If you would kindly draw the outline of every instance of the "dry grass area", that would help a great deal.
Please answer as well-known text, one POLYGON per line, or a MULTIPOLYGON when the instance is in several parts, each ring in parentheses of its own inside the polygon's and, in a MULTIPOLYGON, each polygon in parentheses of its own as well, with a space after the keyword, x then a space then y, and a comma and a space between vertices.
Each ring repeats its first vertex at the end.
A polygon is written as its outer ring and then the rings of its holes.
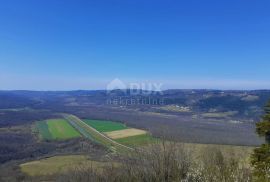
MULTIPOLYGON (((177 142, 175 144, 176 148, 183 149, 185 149, 190 155, 194 161, 198 161, 202 160, 203 157, 204 159, 204 154, 213 151, 220 151, 226 159, 227 158, 235 158, 239 160, 245 167, 250 167, 250 157, 255 147, 249 146, 242 146, 228 145, 208 144, 189 143, 185 143, 177 142)), ((148 149, 150 146, 150 149, 153 145, 157 145, 155 144, 151 145, 145 146, 142 148, 148 149)), ((166 144, 171 143, 175 143, 173 142, 169 142, 165 141, 166 144)), ((162 145, 162 142, 157 143, 161 145, 162 145)))
POLYGON ((86 165, 90 165, 97 169, 101 168, 109 164, 105 162, 101 162, 93 161, 89 160, 87 156, 83 155, 66 155, 64 156, 56 156, 48 158, 30 162, 25 163, 20 165, 21 171, 26 174, 30 176, 40 176, 53 175, 68 172, 66 171, 71 170, 76 167, 86 165))
POLYGON ((252 172, 250 166, 244 162, 248 158, 247 154, 252 149, 248 147, 236 146, 189 144, 183 144, 162 140, 159 144, 148 146, 142 150, 137 150, 129 156, 124 157, 121 161, 123 165, 119 165, 117 168, 112 166, 101 171, 92 170, 91 168, 80 168, 63 175, 59 178, 58 182, 68 182, 81 181, 86 182, 93 181, 97 182, 112 181, 132 181, 136 182, 147 181, 168 181, 209 182, 235 182, 252 182, 252 172))
POLYGON ((129 137, 133 136, 142 135, 147 133, 147 131, 133 128, 129 128, 131 129, 117 130, 119 131, 105 132, 105 133, 107 136, 113 139, 117 139, 129 137))
MULTIPOLYGON (((64 156, 57 156, 39 160, 25 163, 20 165, 21 171, 29 176, 33 177, 42 176, 58 176, 64 174, 68 174, 75 170, 77 175, 81 170, 88 173, 89 166, 93 172, 93 170, 99 173, 107 169, 106 167, 110 167, 112 166, 110 162, 99 162, 90 160, 87 156, 83 155, 68 155, 64 156)), ((245 168, 250 169, 249 162, 249 158, 250 154, 254 148, 252 147, 238 146, 222 145, 200 144, 176 143, 165 150, 168 154, 174 151, 179 156, 185 157, 181 152, 185 151, 188 155, 183 159, 188 160, 194 164, 198 165, 204 162, 211 162, 212 157, 217 155, 213 155, 221 151, 223 157, 226 159, 234 158, 240 166, 245 168)), ((149 155, 143 156, 152 159, 155 161, 158 156, 152 156, 156 153, 152 153, 158 149, 162 149, 162 143, 159 145, 155 145, 144 147, 149 150, 142 150, 145 151, 150 151, 149 155), (161 146, 160 148, 154 146, 161 146)), ((114 167, 121 167, 120 163, 116 162, 112 162, 114 167)), ((170 142, 165 142, 167 147, 170 146, 170 142)), ((126 169, 122 169, 121 173, 126 171, 126 169)), ((132 164, 133 167, 137 165, 132 164)), ((228 159, 223 162, 229 161, 228 159)), ((84 177, 87 174, 83 174, 84 177)), ((217 160, 213 160, 212 162, 217 160)))
POLYGON ((244 166, 248 166, 249 168, 250 162, 250 156, 252 153, 255 147, 245 146, 224 145, 208 144, 204 144, 186 143, 179 143, 179 147, 183 147, 190 151, 190 152, 194 158, 200 160, 201 157, 203 157, 202 154, 208 151, 210 152, 211 151, 220 150, 224 156, 225 158, 234 157, 232 158, 237 158, 244 166))

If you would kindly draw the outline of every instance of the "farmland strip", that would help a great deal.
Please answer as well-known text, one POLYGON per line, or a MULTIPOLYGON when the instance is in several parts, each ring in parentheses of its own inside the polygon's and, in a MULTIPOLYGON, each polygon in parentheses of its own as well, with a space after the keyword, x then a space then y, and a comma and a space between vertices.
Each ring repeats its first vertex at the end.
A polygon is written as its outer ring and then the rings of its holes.
MULTIPOLYGON (((73 124, 75 128, 81 128, 84 130, 82 130, 84 133, 87 132, 89 136, 90 134, 92 140, 94 139, 95 141, 110 148, 114 148, 118 151, 134 150, 134 149, 121 144, 109 138, 95 129, 85 123, 75 116, 73 115, 63 114, 64 118, 72 124, 73 124)), ((81 129, 80 130, 78 129, 80 131, 81 129)))

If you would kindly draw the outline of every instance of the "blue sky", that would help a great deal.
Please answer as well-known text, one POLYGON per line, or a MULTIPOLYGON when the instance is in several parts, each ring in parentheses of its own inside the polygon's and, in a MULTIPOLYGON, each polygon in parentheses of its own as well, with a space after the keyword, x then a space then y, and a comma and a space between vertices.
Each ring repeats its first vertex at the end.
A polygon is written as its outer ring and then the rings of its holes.
POLYGON ((87 89, 104 89, 111 79, 118 78, 125 82, 148 82, 163 83, 163 88, 200 88, 223 89, 270 89, 270 0, 264 0, 257 1, 251 0, 190 0, 186 1, 178 0, 84 0, 74 1, 68 0, 8 0, 0 0, 0 89, 66 90, 87 89))

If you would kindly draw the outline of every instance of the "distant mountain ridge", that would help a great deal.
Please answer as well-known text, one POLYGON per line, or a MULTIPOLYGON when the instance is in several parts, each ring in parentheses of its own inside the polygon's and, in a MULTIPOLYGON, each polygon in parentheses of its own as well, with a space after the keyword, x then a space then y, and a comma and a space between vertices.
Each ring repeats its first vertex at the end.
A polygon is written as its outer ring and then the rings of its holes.
POLYGON ((145 98, 149 97, 159 99, 163 99, 165 105, 174 105, 192 108, 193 111, 200 112, 223 112, 236 111, 239 116, 257 118, 263 113, 263 108, 270 96, 270 90, 253 90, 249 91, 229 90, 208 90, 204 89, 196 90, 189 90, 173 89, 171 90, 166 90, 162 91, 162 94, 154 92, 145 94, 142 90, 136 92, 129 90, 113 90, 109 92, 105 90, 88 90, 66 91, 0 91, 0 109, 25 107, 40 108, 51 103, 56 102, 58 106, 62 104, 65 105, 71 104, 84 105, 90 104, 105 105, 107 100, 119 97, 126 98, 145 98), (131 93, 138 93, 135 95, 131 93))

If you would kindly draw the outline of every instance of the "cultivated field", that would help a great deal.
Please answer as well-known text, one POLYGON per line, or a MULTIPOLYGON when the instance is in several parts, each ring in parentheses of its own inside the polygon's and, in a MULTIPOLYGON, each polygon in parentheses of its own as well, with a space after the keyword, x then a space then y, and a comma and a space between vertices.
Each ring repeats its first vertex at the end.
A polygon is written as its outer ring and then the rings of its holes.
POLYGON ((134 136, 143 135, 147 133, 145 130, 136 129, 134 128, 129 128, 131 129, 117 130, 119 131, 105 132, 105 133, 107 136, 113 139, 117 139, 129 137, 134 136))
POLYGON ((129 128, 127 126, 121 123, 109 121, 101 120, 94 120, 87 119, 83 120, 84 122, 97 130, 101 132, 107 132, 119 130, 125 129, 129 128))
POLYGON ((60 140, 73 138, 82 136, 105 146, 114 151, 122 152, 132 150, 131 146, 136 146, 136 147, 147 144, 155 140, 147 131, 133 128, 129 128, 125 125, 121 123, 111 121, 99 120, 93 120, 89 119, 81 120, 75 116, 66 114, 64 114, 64 119, 53 119, 44 121, 40 121, 36 123, 36 128, 38 132, 40 137, 45 140, 60 140))
POLYGON ((98 131, 104 134, 115 141, 124 145, 131 146, 140 146, 148 144, 154 142, 152 141, 156 141, 147 131, 133 128, 129 128, 125 125, 121 123, 117 122, 100 120, 95 120, 85 119, 84 122, 98 131))
POLYGON ((79 137, 81 136, 79 132, 74 129, 66 120, 62 119, 52 119, 50 120, 49 120, 37 122, 37 128, 39 132, 42 139, 49 140, 54 140, 52 139, 58 140, 74 138, 79 137))
POLYGON ((145 134, 141 135, 133 136, 122 138, 116 139, 114 140, 124 145, 130 146, 133 147, 143 146, 149 144, 153 143, 158 142, 158 139, 153 137, 149 134, 145 134))

